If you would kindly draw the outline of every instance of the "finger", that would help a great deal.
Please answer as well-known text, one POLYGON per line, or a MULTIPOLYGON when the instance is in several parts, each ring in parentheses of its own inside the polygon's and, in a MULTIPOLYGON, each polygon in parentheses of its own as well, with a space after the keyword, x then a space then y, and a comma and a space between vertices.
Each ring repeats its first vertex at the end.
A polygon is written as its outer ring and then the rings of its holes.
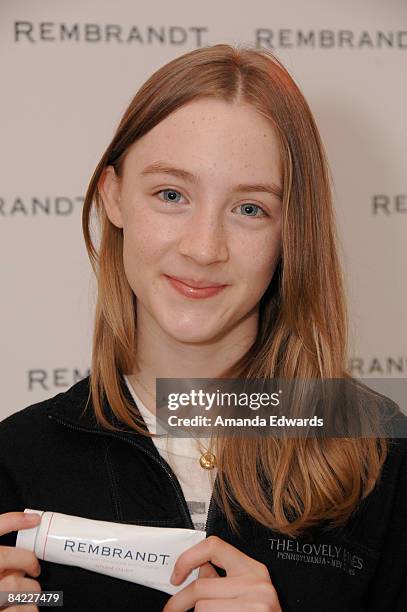
MULTIPOLYGON (((2 597, 0 605, 3 606, 7 597, 7 593, 15 592, 24 593, 41 593, 41 587, 39 583, 31 579, 21 577, 16 573, 0 581, 0 589, 2 592, 2 597)), ((21 605, 24 610, 39 610, 34 604, 20 604, 17 606, 13 606, 4 608, 0 606, 0 610, 4 609, 8 612, 15 609, 17 612, 21 612, 21 605)))
POLYGON ((228 576, 236 576, 251 573, 255 573, 265 578, 270 579, 268 571, 265 565, 248 556, 233 546, 216 536, 209 536, 209 537, 189 548, 180 555, 175 563, 171 580, 171 584, 179 584, 184 581, 191 571, 209 561, 226 570, 228 576))
POLYGON ((198 578, 174 595, 168 600, 163 612, 184 612, 195 606, 197 602, 203 599, 235 599, 240 596, 247 595, 248 590, 254 588, 258 579, 249 576, 224 577, 218 577, 217 579, 211 578, 198 578))
POLYGON ((248 601, 245 602, 240 600, 236 601, 235 599, 230 600, 220 599, 213 599, 211 600, 201 600, 196 603, 194 610, 194 612, 281 612, 281 609, 270 609, 270 607, 260 602, 248 601))
POLYGON ((4 570, 4 571, 1 575, 1 579, 2 579, 8 575, 13 574, 14 574, 22 576, 26 575, 24 570, 8 569, 9 570, 4 570))
MULTIPOLYGON (((19 604, 21 605, 4 608, 5 612, 22 612, 23 609, 23 612, 39 612, 39 610, 37 606, 33 605, 23 605, 19 604)), ((3 610, 3 608, 0 609, 3 610)))
POLYGON ((210 578, 208 577, 220 578, 220 577, 213 566, 209 563, 204 563, 199 569, 198 577, 201 578, 201 577, 210 578))
POLYGON ((41 567, 37 558, 33 552, 17 547, 0 546, 0 575, 4 571, 11 570, 22 570, 30 575, 34 577, 38 577, 41 571, 41 567))
POLYGON ((21 529, 28 529, 37 526, 41 521, 41 516, 35 513, 13 512, 8 512, 6 513, 0 514, 0 535, 3 535, 12 531, 17 531, 21 529))
POLYGON ((33 592, 37 593, 41 593, 41 587, 38 581, 29 578, 25 578, 18 575, 10 575, 0 581, 1 591, 10 592, 26 592, 30 593, 33 592))

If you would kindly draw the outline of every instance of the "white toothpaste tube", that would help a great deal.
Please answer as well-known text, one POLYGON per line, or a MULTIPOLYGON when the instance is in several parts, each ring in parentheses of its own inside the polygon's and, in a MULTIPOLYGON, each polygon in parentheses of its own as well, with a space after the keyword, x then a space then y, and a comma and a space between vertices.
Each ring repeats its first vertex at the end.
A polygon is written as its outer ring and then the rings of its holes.
POLYGON ((177 559, 183 551, 206 538, 206 532, 190 529, 152 527, 96 520, 54 512, 26 508, 23 512, 38 513, 41 517, 41 523, 33 528, 18 531, 16 546, 32 551, 41 560, 79 567, 103 574, 154 588, 173 595, 198 577, 199 568, 193 570, 181 585, 174 586, 170 582, 170 577, 177 559))

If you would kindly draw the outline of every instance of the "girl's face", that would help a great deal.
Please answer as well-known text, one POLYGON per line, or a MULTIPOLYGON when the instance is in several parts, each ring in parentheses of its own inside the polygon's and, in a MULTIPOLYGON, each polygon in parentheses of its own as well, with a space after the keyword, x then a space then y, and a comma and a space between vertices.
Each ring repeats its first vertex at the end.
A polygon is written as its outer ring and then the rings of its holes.
POLYGON ((281 162, 276 134, 269 122, 248 105, 234 105, 211 98, 205 98, 187 104, 166 118, 132 146, 125 158, 122 179, 117 179, 112 167, 107 168, 99 186, 109 219, 118 227, 124 228, 124 265, 129 284, 137 297, 137 319, 159 328, 177 341, 189 343, 206 343, 218 340, 239 326, 246 330, 250 320, 257 326, 258 303, 272 279, 281 251, 281 162), (172 282, 170 276, 207 287, 217 283, 225 286, 217 292, 194 291, 180 282, 172 282))

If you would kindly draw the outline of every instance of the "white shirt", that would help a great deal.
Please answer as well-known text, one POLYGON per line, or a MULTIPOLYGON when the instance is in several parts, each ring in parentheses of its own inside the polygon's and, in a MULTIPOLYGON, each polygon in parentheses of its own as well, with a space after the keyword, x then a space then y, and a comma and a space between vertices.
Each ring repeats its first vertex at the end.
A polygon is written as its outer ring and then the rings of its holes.
MULTIPOLYGON (((166 434, 159 437, 152 437, 153 442, 161 456, 165 459, 178 479, 188 506, 195 529, 205 531, 205 527, 212 490, 213 482, 216 475, 216 467, 211 470, 207 470, 201 467, 199 461, 201 454, 197 442, 194 438, 180 438, 166 434)), ((131 394, 151 434, 156 432, 156 417, 143 403, 133 388, 127 376, 123 375, 131 394)), ((207 439, 198 438, 202 441, 204 448, 207 448, 207 439)))

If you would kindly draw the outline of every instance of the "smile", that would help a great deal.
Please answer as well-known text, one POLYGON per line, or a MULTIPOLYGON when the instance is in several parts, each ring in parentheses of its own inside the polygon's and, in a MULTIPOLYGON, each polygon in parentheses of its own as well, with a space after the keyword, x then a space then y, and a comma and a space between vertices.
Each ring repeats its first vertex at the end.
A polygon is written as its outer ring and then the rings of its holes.
POLYGON ((225 289, 228 285, 222 285, 203 287, 193 287, 185 283, 178 279, 165 275, 164 276, 169 282, 172 287, 179 293, 187 297, 194 299, 202 299, 211 297, 218 294, 225 289))

